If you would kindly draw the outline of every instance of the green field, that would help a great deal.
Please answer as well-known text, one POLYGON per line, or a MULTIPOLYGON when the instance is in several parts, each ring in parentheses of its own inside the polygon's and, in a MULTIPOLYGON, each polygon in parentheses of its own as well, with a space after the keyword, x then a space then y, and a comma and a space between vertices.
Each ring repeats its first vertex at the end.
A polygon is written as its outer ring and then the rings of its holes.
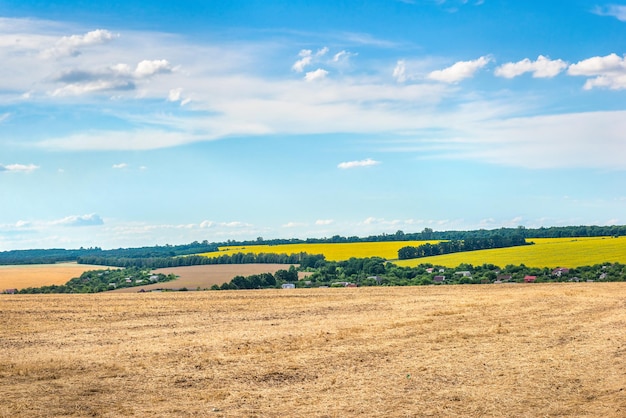
POLYGON ((234 247, 221 247, 219 252, 202 254, 211 257, 240 253, 284 253, 288 254, 304 252, 311 254, 324 254, 328 261, 342 261, 350 258, 381 257, 403 266, 416 266, 423 263, 430 263, 454 268, 463 262, 474 265, 493 264, 500 266, 525 264, 530 267, 575 267, 610 262, 626 263, 626 237, 585 237, 583 238, 528 238, 536 244, 526 246, 484 250, 458 253, 407 260, 397 260, 397 250, 405 246, 418 246, 427 242, 434 243, 439 241, 407 241, 309 244, 266 245, 253 245, 234 247))

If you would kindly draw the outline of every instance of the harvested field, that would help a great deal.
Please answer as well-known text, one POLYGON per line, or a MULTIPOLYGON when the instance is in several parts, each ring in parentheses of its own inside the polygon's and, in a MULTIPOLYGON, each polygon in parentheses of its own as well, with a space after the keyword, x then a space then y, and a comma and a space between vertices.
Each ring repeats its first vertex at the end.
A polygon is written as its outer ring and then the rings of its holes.
POLYGON ((168 282, 159 283, 143 286, 119 289, 112 292, 125 293, 136 292, 142 289, 148 290, 161 289, 175 289, 186 288, 190 290, 203 289, 208 289, 214 284, 220 285, 231 280, 238 275, 246 276, 263 273, 273 273, 281 269, 289 270, 289 265, 281 264, 222 264, 220 265, 203 265, 179 267, 165 268, 154 270, 154 273, 174 274, 180 277, 177 280, 168 282))
POLYGON ((0 266, 0 292, 6 289, 20 289, 30 287, 38 287, 50 285, 60 285, 64 284, 71 279, 80 276, 84 271, 98 269, 105 269, 109 267, 69 263, 59 263, 57 264, 14 265, 4 266, 0 266))
POLYGON ((459 417, 505 416, 524 417, 624 417, 626 412, 626 286, 622 283, 559 284, 362 288, 70 295, 5 295, 0 297, 2 326, 0 330, 0 417, 100 416, 315 417, 411 417, 418 416, 459 417))

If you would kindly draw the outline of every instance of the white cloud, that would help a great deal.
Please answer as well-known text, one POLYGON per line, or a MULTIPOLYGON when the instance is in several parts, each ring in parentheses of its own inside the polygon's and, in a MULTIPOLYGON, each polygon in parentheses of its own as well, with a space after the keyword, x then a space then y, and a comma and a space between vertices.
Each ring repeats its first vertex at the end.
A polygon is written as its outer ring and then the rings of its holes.
POLYGON ((229 222, 223 222, 219 224, 221 226, 231 228, 241 228, 250 227, 253 225, 244 222, 238 221, 233 221, 229 222))
POLYGON ((306 67, 312 63, 312 51, 307 49, 304 49, 300 51, 299 55, 301 58, 293 64, 292 69, 297 72, 303 72, 305 68, 306 67))
POLYGON ((467 78, 473 77, 476 72, 487 65, 491 61, 490 57, 484 56, 475 60, 467 61, 460 61, 447 68, 440 70, 432 71, 428 76, 429 79, 448 83, 456 83, 467 78))
POLYGON ((128 168, 128 164, 126 163, 118 163, 120 164, 115 164, 111 167, 114 169, 123 169, 128 168))
POLYGON ((401 83, 405 82, 407 78, 406 75, 406 62, 403 60, 398 60, 394 69, 393 72, 392 76, 396 79, 397 82, 401 83))
POLYGON ((602 57, 598 56, 586 59, 570 66, 568 69, 568 75, 578 76, 595 77, 586 81, 584 88, 589 90, 595 87, 603 87, 615 90, 626 89, 626 59, 613 53, 602 57))
POLYGON ((329 51, 329 48, 327 47, 323 47, 316 52, 316 56, 319 57, 326 55, 329 51))
POLYGON ((513 78, 528 72, 533 73, 533 78, 549 78, 554 77, 557 75, 567 67, 567 63, 561 59, 551 60, 549 58, 539 55, 536 61, 532 61, 527 58, 514 63, 512 62, 504 64, 496 68, 494 74, 497 76, 507 78, 513 78))
POLYGON ((343 162, 339 164, 338 163, 338 168, 343 169, 348 169, 360 167, 368 167, 378 165, 381 163, 378 161, 376 161, 370 158, 368 158, 368 159, 356 161, 343 162))
POLYGON ((141 150, 165 148, 195 142, 202 140, 211 139, 206 137, 197 137, 192 134, 188 134, 179 132, 169 132, 157 130, 141 130, 137 131, 94 131, 40 141, 37 145, 42 148, 48 149, 85 151, 90 150, 141 150))
POLYGON ((291 221, 284 224, 281 226, 284 228, 295 228, 307 226, 307 224, 306 223, 296 222, 291 221))
POLYGON ((324 79, 329 73, 329 72, 321 68, 314 71, 308 72, 307 72, 305 76, 305 81, 310 82, 324 79))
POLYGON ((353 53, 343 50, 334 55, 331 61, 336 63, 348 60, 351 57, 356 55, 358 55, 353 53))
POLYGON ((626 22, 626 5, 609 5, 605 6, 598 6, 594 9, 593 13, 602 16, 609 16, 614 17, 621 21, 626 22))
POLYGON ((50 223, 54 225, 71 226, 93 226, 102 225, 105 223, 100 216, 94 213, 95 214, 90 214, 78 216, 69 216, 59 220, 50 223))
POLYGON ((323 47, 314 54, 312 50, 308 49, 302 49, 299 53, 300 59, 295 62, 292 66, 292 70, 299 73, 304 72, 305 68, 311 65, 329 52, 329 47, 323 47))
POLYGON ((140 78, 144 78, 149 77, 153 75, 158 74, 170 73, 172 70, 170 63, 164 59, 159 60, 144 60, 138 63, 136 68, 134 72, 134 76, 140 78))
POLYGON ((181 100, 182 88, 178 88, 174 89, 171 89, 169 92, 168 96, 168 100, 174 102, 181 100))
POLYGON ((626 160, 622 157, 626 151, 622 134, 626 131, 626 111, 614 111, 612 112, 593 112, 527 117, 488 121, 467 125, 459 136, 441 141, 438 156, 444 158, 485 161, 493 164, 522 167, 534 169, 551 169, 571 167, 626 170, 626 160))
POLYGON ((78 35, 64 36, 57 41, 54 47, 47 49, 41 53, 43 58, 70 56, 78 56, 81 52, 79 48, 89 46, 103 44, 108 42, 119 36, 112 33, 107 30, 99 29, 87 33, 83 35, 78 35))
POLYGON ((0 172, 15 172, 30 173, 40 168, 39 166, 32 164, 25 165, 23 164, 14 164, 4 165, 0 164, 0 172))
POLYGON ((334 223, 334 220, 330 219, 321 219, 315 221, 315 225, 321 226, 325 226, 330 225, 334 223))

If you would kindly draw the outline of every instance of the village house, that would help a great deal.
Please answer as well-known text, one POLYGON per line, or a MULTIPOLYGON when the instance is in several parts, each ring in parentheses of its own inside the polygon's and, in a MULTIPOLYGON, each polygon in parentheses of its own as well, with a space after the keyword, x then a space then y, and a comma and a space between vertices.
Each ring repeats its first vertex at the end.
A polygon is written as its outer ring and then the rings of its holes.
POLYGON ((560 277, 564 274, 568 274, 569 273, 569 269, 567 268, 557 268, 552 271, 552 276, 560 277))
POLYGON ((471 272, 469 271, 459 271, 454 273, 456 275, 460 275, 464 277, 471 277, 471 272))
POLYGON ((534 283, 536 281, 537 277, 537 276, 526 275, 524 278, 524 282, 527 283, 534 283))
POLYGON ((434 277, 433 280, 434 283, 443 283, 445 280, 445 276, 439 275, 438 275, 434 277))

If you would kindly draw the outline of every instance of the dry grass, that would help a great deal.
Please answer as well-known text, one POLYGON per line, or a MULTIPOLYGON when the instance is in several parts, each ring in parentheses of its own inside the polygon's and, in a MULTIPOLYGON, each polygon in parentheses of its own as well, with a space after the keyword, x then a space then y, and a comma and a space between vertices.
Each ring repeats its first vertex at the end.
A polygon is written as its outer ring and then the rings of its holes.
POLYGON ((219 265, 203 265, 179 267, 165 268, 154 270, 154 273, 174 274, 180 277, 173 281, 142 286, 119 289, 112 292, 122 293, 137 292, 142 289, 148 290, 161 289, 175 289, 186 288, 190 290, 203 289, 208 289, 214 284, 220 285, 226 282, 230 282, 236 275, 249 276, 254 274, 267 273, 274 273, 278 270, 283 269, 288 269, 290 265, 280 264, 223 264, 219 265))
POLYGON ((108 267, 68 263, 52 264, 20 265, 0 266, 0 291, 7 289, 20 289, 30 287, 37 287, 49 285, 60 285, 64 284, 71 279, 80 276, 84 271, 98 269, 105 269, 108 267))
POLYGON ((622 417, 626 415, 626 289, 625 283, 589 283, 579 284, 402 287, 386 288, 267 290, 259 291, 73 295, 6 295, 0 298, 2 327, 0 331, 0 417, 117 417, 121 416, 284 417, 413 417, 417 416, 622 417))

